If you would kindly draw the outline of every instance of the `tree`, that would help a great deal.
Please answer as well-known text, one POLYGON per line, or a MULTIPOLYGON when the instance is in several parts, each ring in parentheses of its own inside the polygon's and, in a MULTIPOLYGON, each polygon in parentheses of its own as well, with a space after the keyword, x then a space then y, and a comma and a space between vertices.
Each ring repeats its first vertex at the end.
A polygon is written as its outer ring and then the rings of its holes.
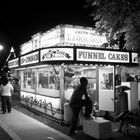
POLYGON ((91 10, 91 15, 93 18, 95 22, 95 27, 98 32, 102 33, 106 33, 108 40, 119 40, 123 38, 122 36, 124 36, 124 44, 123 48, 127 48, 125 49, 130 50, 140 51, 140 0, 86 0, 88 8, 91 10))

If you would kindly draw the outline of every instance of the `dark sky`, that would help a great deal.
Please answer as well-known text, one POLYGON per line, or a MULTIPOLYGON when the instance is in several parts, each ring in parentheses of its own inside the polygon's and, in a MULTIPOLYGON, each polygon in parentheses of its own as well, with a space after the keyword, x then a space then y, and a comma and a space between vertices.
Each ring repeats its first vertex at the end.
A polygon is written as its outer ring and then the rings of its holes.
POLYGON ((89 15, 89 11, 86 9, 84 7, 85 0, 50 0, 40 1, 42 0, 34 1, 29 0, 27 1, 24 0, 23 2, 19 0, 19 2, 6 2, 3 4, 1 4, 0 13, 0 44, 4 45, 4 49, 0 54, 0 58, 3 60, 9 54, 10 48, 12 45, 17 52, 19 47, 19 46, 27 41, 31 39, 31 36, 39 32, 43 32, 48 30, 60 24, 70 24, 86 26, 92 26, 93 28, 93 24, 94 24, 92 19, 89 15))

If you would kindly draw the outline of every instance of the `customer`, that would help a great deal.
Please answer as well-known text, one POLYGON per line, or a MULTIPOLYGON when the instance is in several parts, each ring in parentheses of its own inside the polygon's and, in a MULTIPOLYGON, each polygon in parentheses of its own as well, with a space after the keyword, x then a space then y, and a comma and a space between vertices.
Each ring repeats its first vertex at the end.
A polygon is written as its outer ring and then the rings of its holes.
POLYGON ((69 134, 72 135, 70 134, 74 134, 77 126, 79 114, 82 107, 85 106, 85 111, 84 115, 86 118, 90 118, 90 115, 92 111, 92 102, 89 96, 88 95, 86 88, 88 84, 88 82, 86 78, 85 77, 81 77, 80 79, 80 83, 75 89, 72 95, 69 103, 72 110, 73 115, 72 118, 70 126, 69 134), (85 98, 85 99, 82 98, 84 94, 85 98))
POLYGON ((127 72, 126 77, 126 81, 128 82, 135 81, 134 77, 133 77, 129 74, 127 72))
POLYGON ((116 121, 120 121, 120 126, 118 130, 116 131, 118 132, 122 132, 122 128, 123 128, 125 122, 127 122, 133 124, 138 123, 136 124, 140 125, 140 101, 138 101, 138 109, 137 109, 134 111, 128 111, 130 110, 126 111, 125 111, 115 118, 116 121))
POLYGON ((11 111, 11 95, 12 95, 14 90, 12 85, 10 83, 8 79, 9 78, 3 77, 2 80, 2 82, 0 86, 0 92, 1 90, 0 94, 1 93, 2 107, 3 114, 7 113, 6 112, 6 108, 9 114, 11 111))

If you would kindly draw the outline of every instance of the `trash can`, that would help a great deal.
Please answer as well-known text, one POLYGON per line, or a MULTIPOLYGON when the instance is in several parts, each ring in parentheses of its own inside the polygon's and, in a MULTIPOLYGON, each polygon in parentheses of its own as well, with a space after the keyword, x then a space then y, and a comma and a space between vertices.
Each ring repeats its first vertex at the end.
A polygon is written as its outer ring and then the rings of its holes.
POLYGON ((67 124, 68 123, 71 121, 72 115, 72 111, 69 105, 69 103, 65 103, 64 106, 64 120, 67 124))
POLYGON ((119 99, 118 102, 119 104, 119 113, 121 113, 128 110, 128 96, 126 92, 121 92, 123 93, 119 93, 118 97, 119 95, 119 99))

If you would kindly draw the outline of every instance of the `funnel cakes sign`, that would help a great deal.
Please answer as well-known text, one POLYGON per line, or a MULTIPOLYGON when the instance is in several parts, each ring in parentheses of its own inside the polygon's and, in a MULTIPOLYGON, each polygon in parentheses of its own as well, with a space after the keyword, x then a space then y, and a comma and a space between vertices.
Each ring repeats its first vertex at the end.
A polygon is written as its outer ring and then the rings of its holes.
POLYGON ((58 60, 73 60, 73 49, 71 48, 56 48, 54 49, 45 49, 41 50, 41 61, 45 61, 58 60))
POLYGON ((82 49, 77 49, 77 61, 87 61, 102 62, 121 63, 129 63, 129 52, 124 52, 110 51, 98 50, 82 49))

